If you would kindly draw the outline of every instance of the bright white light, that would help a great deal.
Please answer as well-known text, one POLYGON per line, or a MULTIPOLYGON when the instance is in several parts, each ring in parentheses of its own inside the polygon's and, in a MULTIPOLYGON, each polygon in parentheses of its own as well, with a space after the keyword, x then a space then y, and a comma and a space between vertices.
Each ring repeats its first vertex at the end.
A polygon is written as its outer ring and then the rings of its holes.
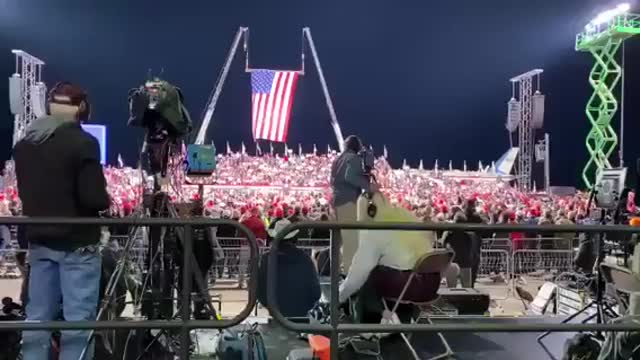
POLYGON ((616 11, 614 10, 608 10, 599 14, 592 22, 593 25, 598 26, 607 23, 613 19, 616 15, 616 11))
POLYGON ((609 22, 618 16, 626 13, 631 10, 631 5, 628 3, 621 3, 616 8, 605 11, 601 13, 595 18, 591 21, 590 25, 597 26, 605 24, 609 22))
POLYGON ((623 14, 629 11, 630 11, 631 7, 632 6, 628 3, 624 3, 619 5, 618 5, 616 9, 619 13, 618 15, 623 14))

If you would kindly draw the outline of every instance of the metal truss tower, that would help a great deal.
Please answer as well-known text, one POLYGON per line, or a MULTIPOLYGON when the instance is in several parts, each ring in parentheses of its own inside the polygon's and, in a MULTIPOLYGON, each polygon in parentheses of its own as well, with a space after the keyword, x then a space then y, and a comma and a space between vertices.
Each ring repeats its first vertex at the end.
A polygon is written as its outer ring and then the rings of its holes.
POLYGON ((13 144, 19 141, 24 135, 27 128, 31 122, 37 118, 36 112, 34 108, 34 101, 40 101, 32 98, 35 89, 42 84, 41 80, 42 68, 45 64, 43 61, 21 50, 12 50, 16 60, 16 67, 15 72, 10 81, 12 106, 12 111, 15 117, 14 123, 13 144))
POLYGON ((586 106, 586 115, 592 127, 586 138, 586 146, 589 154, 589 158, 582 172, 582 177, 585 184, 589 189, 593 187, 598 172, 603 169, 613 168, 609 160, 618 144, 618 137, 611 123, 619 107, 615 92, 622 76, 623 70, 616 60, 616 56, 624 40, 640 33, 640 15, 632 14, 623 14, 614 17, 605 22, 588 25, 584 31, 576 36, 576 51, 590 52, 596 61, 590 73, 589 82, 594 91, 586 106))
POLYGON ((534 138, 535 132, 534 125, 532 121, 534 88, 533 81, 535 77, 539 77, 544 71, 540 69, 535 69, 517 76, 509 80, 519 89, 519 99, 521 110, 521 119, 518 128, 518 145, 519 149, 518 162, 518 186, 520 190, 527 192, 532 190, 532 170, 534 159, 534 138))

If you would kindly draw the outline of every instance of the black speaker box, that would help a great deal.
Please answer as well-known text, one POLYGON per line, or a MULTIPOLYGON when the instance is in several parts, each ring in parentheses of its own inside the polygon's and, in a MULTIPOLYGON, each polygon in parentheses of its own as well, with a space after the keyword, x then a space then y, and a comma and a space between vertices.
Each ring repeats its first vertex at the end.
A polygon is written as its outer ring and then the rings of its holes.
POLYGON ((475 289, 465 288, 445 288, 439 290, 439 294, 442 299, 457 309, 459 315, 484 315, 489 310, 490 302, 490 295, 475 289))

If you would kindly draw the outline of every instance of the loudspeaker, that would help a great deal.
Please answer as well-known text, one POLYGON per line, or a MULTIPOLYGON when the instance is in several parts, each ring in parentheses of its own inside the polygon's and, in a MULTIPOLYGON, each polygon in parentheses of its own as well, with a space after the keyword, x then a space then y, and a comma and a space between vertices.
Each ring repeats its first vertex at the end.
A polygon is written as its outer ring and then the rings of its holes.
POLYGON ((11 113, 15 115, 23 115, 24 109, 24 105, 22 93, 23 80, 19 74, 13 74, 9 79, 9 100, 11 113))
POLYGON ((533 129, 539 129, 543 128, 544 123, 545 101, 545 96, 538 91, 532 96, 532 110, 531 125, 533 129))
POLYGON ((508 115, 506 125, 506 129, 511 133, 515 132, 518 128, 522 119, 522 110, 521 103, 514 98, 512 98, 508 103, 508 115))
POLYGON ((47 90, 46 85, 42 82, 40 82, 35 85, 32 85, 30 90, 31 92, 31 106, 36 117, 39 118, 47 115, 47 107, 46 103, 47 95, 47 90))

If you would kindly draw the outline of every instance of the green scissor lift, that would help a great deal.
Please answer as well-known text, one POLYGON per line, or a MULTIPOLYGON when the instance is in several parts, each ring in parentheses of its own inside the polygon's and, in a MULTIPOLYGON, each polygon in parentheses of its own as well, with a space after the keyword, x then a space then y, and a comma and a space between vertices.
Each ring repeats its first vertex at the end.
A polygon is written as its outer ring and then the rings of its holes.
POLYGON ((576 51, 590 52, 595 59, 595 64, 590 73, 589 82, 594 91, 586 107, 586 114, 592 126, 591 130, 586 139, 586 146, 590 157, 584 168, 582 175, 585 184, 590 190, 594 185, 596 176, 599 170, 612 167, 609 159, 618 144, 618 137, 611 124, 612 120, 618 109, 618 103, 614 91, 622 76, 622 70, 616 59, 616 55, 624 40, 640 33, 640 15, 634 14, 625 14, 617 16, 607 23, 597 26, 591 25, 583 32, 577 35, 576 44, 576 51))

